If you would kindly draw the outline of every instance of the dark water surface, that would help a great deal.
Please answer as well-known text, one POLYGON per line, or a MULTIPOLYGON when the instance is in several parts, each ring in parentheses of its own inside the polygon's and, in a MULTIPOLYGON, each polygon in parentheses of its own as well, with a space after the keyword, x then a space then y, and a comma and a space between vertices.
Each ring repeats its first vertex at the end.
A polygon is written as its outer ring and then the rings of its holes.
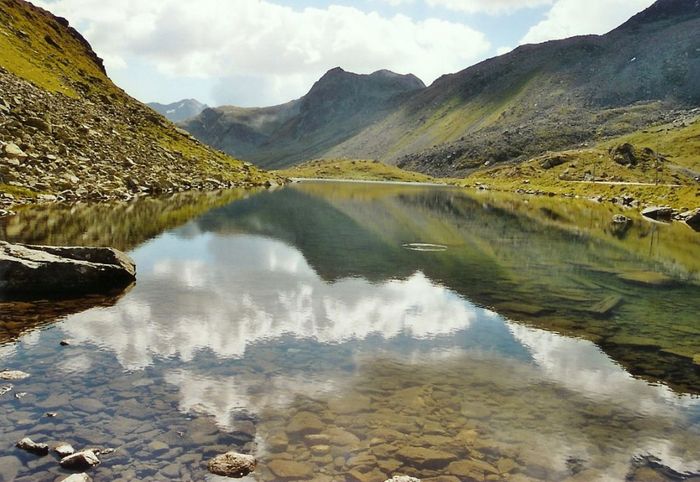
POLYGON ((444 482, 479 480, 559 481, 687 480, 700 473, 700 235, 682 225, 653 225, 637 217, 627 230, 611 224, 614 208, 593 203, 469 193, 447 188, 308 182, 273 192, 186 194, 163 200, 145 199, 129 204, 30 208, 0 222, 0 239, 41 244, 108 245, 128 250, 138 265, 138 282, 128 292, 67 302, 0 303, 0 367, 31 373, 0 397, 0 481, 55 481, 66 475, 53 456, 38 457, 13 448, 16 441, 26 436, 51 445, 64 440, 76 447, 115 447, 91 473, 95 481, 227 480, 206 474, 206 460, 229 449, 256 454, 259 469, 246 480, 382 481, 398 473, 444 482))

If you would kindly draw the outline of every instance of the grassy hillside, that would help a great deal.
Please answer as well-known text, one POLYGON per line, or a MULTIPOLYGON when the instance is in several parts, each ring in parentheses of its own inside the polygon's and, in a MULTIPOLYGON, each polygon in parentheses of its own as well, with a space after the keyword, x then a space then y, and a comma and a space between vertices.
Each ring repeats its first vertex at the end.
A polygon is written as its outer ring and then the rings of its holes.
POLYGON ((696 179, 700 172, 700 111, 673 123, 642 130, 604 141, 593 147, 548 153, 523 163, 497 166, 477 171, 459 184, 469 186, 485 185, 489 188, 508 191, 541 192, 562 195, 588 197, 601 197, 607 200, 631 195, 641 206, 653 204, 669 205, 679 210, 690 209, 700 206, 700 184, 696 179), (640 160, 636 165, 626 166, 614 161, 614 150, 626 143, 632 144, 640 160), (648 156, 643 155, 644 148, 649 148, 654 152, 648 156), (560 160, 552 163, 553 158, 560 160))
POLYGON ((397 167, 370 160, 343 160, 318 160, 310 161, 288 169, 277 171, 279 175, 290 178, 333 179, 376 181, 419 182, 435 182, 434 178, 426 175, 401 169, 397 167))
POLYGON ((63 19, 22 0, 0 0, 0 162, 0 192, 14 196, 16 201, 31 199, 40 194, 49 195, 48 199, 74 199, 88 197, 98 199, 127 198, 140 193, 153 193, 261 184, 270 179, 269 175, 202 144, 142 104, 128 96, 107 77, 101 61, 84 38, 63 19))
POLYGON ((415 93, 388 116, 347 141, 331 149, 326 156, 372 158, 438 176, 464 175, 483 165, 526 160, 548 151, 571 149, 645 129, 649 126, 674 121, 677 109, 688 110, 700 105, 700 5, 694 0, 660 0, 653 7, 606 35, 577 37, 535 45, 521 46, 509 54, 488 60, 455 74, 443 76, 428 88, 415 93))

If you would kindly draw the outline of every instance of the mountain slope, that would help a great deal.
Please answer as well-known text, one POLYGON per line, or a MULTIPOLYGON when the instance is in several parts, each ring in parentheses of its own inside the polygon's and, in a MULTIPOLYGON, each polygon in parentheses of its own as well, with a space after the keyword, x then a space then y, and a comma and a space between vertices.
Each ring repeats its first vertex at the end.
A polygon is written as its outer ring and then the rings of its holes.
POLYGON ((255 162, 266 167, 285 167, 304 160, 319 157, 336 145, 345 141, 372 123, 386 116, 408 95, 425 87, 419 79, 412 75, 400 75, 384 70, 368 75, 359 75, 335 68, 325 74, 304 97, 286 104, 267 108, 253 109, 226 107, 205 110, 200 116, 183 124, 184 128, 204 142, 232 154, 255 162))
POLYGON ((107 77, 101 61, 84 38, 63 19, 22 0, 0 0, 0 198, 33 198, 42 193, 45 199, 108 198, 128 198, 142 192, 159 192, 263 183, 271 176, 205 146, 120 90, 107 77))
POLYGON ((549 151, 579 148, 677 120, 700 103, 700 2, 696 0, 661 0, 606 35, 590 35, 519 47, 511 53, 485 61, 457 73, 443 76, 425 89, 415 80, 384 71, 361 77, 335 68, 318 81, 305 97, 285 105, 262 109, 221 108, 208 110, 183 126, 194 136, 211 145, 267 167, 284 167, 311 159, 372 159, 437 176, 462 176, 485 164, 527 160, 549 151), (397 81, 397 88, 386 88, 397 81))
POLYGON ((181 122, 197 116, 205 109, 209 107, 194 99, 185 99, 180 101, 169 104, 163 104, 155 102, 149 103, 147 105, 168 119, 173 122, 181 122))
POLYGON ((513 160, 523 160, 548 150, 564 148, 637 130, 650 124, 668 120, 669 110, 700 105, 700 3, 695 0, 662 0, 605 36, 586 36, 520 47, 508 54, 486 61, 455 74, 443 76, 428 88, 417 93, 384 119, 330 151, 329 155, 379 159, 402 166, 436 174, 464 173, 486 162, 492 163, 513 160))

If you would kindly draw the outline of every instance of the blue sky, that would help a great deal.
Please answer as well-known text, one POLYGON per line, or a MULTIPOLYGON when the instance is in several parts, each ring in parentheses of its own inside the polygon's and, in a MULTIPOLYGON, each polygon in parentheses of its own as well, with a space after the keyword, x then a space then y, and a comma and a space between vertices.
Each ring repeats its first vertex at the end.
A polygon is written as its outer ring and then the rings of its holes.
POLYGON ((174 102, 183 98, 195 98, 210 105, 262 106, 285 102, 303 95, 324 72, 336 66, 359 73, 368 73, 385 68, 401 73, 414 73, 429 85, 441 74, 456 72, 487 58, 504 53, 519 45, 590 33, 605 33, 653 3, 653 0, 456 0, 200 0, 122 0, 115 2, 100 0, 36 0, 38 4, 68 19, 90 42, 105 62, 112 79, 129 93, 142 101, 174 102))

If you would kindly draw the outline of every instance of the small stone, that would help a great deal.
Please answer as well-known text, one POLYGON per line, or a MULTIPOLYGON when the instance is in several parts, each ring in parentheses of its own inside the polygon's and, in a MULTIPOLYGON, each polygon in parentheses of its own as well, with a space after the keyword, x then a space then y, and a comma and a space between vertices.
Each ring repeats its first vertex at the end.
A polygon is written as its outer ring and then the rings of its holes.
POLYGON ((0 397, 1 397, 12 390, 14 386, 10 385, 2 385, 4 386, 0 386, 0 397))
POLYGON ((254 456, 237 453, 232 451, 215 457, 208 462, 208 471, 216 475, 237 478, 242 478, 255 470, 257 462, 254 456))
POLYGON ((41 443, 36 443, 29 438, 25 437, 16 444, 17 447, 23 450, 39 455, 47 455, 49 452, 49 448, 47 444, 41 443))
POLYGON ((54 418, 58 416, 58 413, 54 412, 47 412, 46 415, 49 418, 54 418))
POLYGON ((630 223, 633 221, 625 215, 617 214, 613 216, 612 222, 616 224, 623 224, 625 225, 630 223))
POLYGON ((316 456, 322 456, 328 454, 330 451, 330 446, 326 445, 315 445, 310 448, 311 453, 316 456))
POLYGON ((69 444, 64 443, 57 446, 53 449, 55 453, 59 455, 62 458, 72 455, 76 452, 74 448, 69 444))
POLYGON ((27 394, 27 392, 19 392, 15 394, 15 398, 17 399, 21 399, 25 397, 27 394))
POLYGON ((164 453, 168 451, 170 449, 169 445, 161 441, 156 440, 148 444, 148 449, 153 453, 157 455, 158 454, 164 453))
POLYGON ((91 450, 85 450, 65 457, 61 459, 60 464, 63 467, 68 469, 81 470, 94 467, 100 464, 100 461, 96 454, 91 450))
POLYGON ((61 346, 69 346, 70 344, 70 342, 66 340, 62 340, 60 343, 61 346))
POLYGON ((295 461, 278 459, 271 461, 268 465, 268 467, 273 474, 281 479, 305 479, 310 477, 314 473, 311 466, 295 461))
POLYGON ((0 380, 4 380, 15 381, 26 379, 30 376, 29 374, 21 371, 13 370, 7 370, 3 371, 0 371, 0 380))
POLYGON ((66 478, 62 479, 61 482, 92 482, 93 479, 88 475, 84 473, 80 473, 82 474, 75 474, 71 475, 66 478))
POLYGON ((12 159, 25 159, 28 155, 14 143, 8 143, 4 149, 6 156, 12 159))
POLYGON ((421 480, 413 477, 402 475, 397 475, 389 479, 388 479, 384 482, 421 482, 421 480))
POLYGON ((397 457, 407 463, 416 465, 421 467, 435 470, 440 469, 446 466, 457 458, 454 454, 442 451, 421 447, 405 447, 397 452, 397 457))
POLYGON ((324 424, 316 414, 309 412, 299 412, 292 418, 287 427, 287 432, 291 434, 302 434, 317 433, 322 431, 324 427, 324 424))

